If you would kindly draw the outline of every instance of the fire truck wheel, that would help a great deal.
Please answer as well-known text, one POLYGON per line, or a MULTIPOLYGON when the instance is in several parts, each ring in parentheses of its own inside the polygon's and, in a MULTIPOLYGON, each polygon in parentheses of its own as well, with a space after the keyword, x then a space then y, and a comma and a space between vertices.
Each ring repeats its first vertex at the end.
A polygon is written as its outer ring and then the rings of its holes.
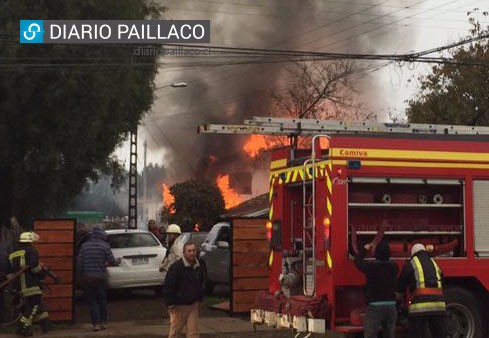
POLYGON ((482 337, 482 324, 481 313, 476 299, 473 294, 463 288, 457 287, 450 287, 446 289, 445 293, 447 305, 448 318, 447 327, 451 337, 469 337, 478 338, 482 337))

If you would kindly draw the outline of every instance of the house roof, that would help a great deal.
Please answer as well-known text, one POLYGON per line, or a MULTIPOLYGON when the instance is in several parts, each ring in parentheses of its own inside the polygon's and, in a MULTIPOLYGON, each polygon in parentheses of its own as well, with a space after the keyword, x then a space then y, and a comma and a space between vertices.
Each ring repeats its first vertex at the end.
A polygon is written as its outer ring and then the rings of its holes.
POLYGON ((269 209, 269 204, 268 193, 266 193, 253 198, 248 200, 226 211, 226 213, 221 217, 225 219, 234 218, 264 218, 268 217, 269 209))

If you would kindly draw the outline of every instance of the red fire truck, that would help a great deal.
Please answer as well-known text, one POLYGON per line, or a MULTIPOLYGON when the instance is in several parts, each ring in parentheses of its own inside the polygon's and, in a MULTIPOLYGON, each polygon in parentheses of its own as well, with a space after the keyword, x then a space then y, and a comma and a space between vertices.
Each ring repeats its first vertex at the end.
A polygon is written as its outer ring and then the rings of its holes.
POLYGON ((251 316, 253 322, 294 329, 300 333, 334 331, 353 333, 362 331, 361 311, 365 303, 363 288, 365 277, 354 266, 353 257, 360 247, 373 240, 379 228, 390 245, 393 259, 401 267, 409 256, 411 246, 418 241, 433 248, 432 254, 444 273, 444 288, 449 315, 449 329, 453 337, 487 337, 487 313, 489 289, 489 128, 461 126, 365 122, 361 123, 255 117, 241 125, 202 125, 200 131, 206 133, 229 133, 287 135, 292 137, 291 145, 274 150, 271 155, 269 200, 270 206, 268 229, 271 249, 269 261, 271 272, 268 292, 259 294, 251 316), (299 147, 301 137, 310 137, 309 150, 299 147))

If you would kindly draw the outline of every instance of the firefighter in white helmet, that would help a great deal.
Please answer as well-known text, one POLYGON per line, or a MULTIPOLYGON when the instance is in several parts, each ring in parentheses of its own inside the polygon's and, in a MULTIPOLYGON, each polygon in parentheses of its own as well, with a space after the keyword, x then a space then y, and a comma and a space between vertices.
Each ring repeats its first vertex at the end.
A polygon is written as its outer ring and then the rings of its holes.
POLYGON ((9 255, 9 259, 13 273, 22 271, 20 275, 15 281, 14 285, 25 299, 25 304, 22 315, 18 323, 17 334, 24 336, 32 336, 32 323, 39 322, 44 332, 50 328, 49 316, 42 301, 42 296, 41 281, 46 275, 46 271, 39 262, 39 254, 33 243, 40 238, 35 232, 24 232, 20 234, 18 249, 9 255))
POLYGON ((448 335, 446 324, 446 305, 445 298, 443 293, 442 272, 435 260, 430 257, 425 246, 421 243, 417 243, 412 246, 411 253, 411 259, 406 262, 400 275, 398 282, 398 292, 402 293, 408 288, 411 296, 408 307, 408 314, 410 337, 414 337, 419 338, 426 337, 426 332, 431 332, 430 337, 437 338, 446 338, 448 335))
POLYGON ((184 244, 182 240, 181 231, 180 226, 176 224, 170 224, 166 230, 168 247, 165 258, 163 260, 160 266, 159 271, 163 273, 165 277, 171 265, 183 256, 183 246, 184 244))

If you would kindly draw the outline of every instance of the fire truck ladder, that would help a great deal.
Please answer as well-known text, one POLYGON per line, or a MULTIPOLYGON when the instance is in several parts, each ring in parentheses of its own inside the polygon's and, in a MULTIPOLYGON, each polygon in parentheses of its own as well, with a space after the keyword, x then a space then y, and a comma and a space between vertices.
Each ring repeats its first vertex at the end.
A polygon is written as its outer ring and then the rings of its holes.
POLYGON ((303 252, 302 256, 303 272, 303 293, 307 296, 314 296, 315 292, 316 272, 316 249, 315 245, 316 223, 316 180, 317 176, 316 159, 316 142, 319 142, 320 137, 330 138, 326 135, 316 135, 312 138, 311 157, 305 160, 303 164, 303 182, 302 186, 303 190, 303 201, 302 205, 303 209, 303 223, 302 234, 303 252), (311 193, 308 197, 307 185, 306 183, 309 172, 311 176, 311 193), (312 166, 310 172, 308 170, 308 165, 312 166), (308 216, 310 216, 310 220, 309 222, 308 216), (306 243, 310 243, 309 247, 306 243))
POLYGON ((359 122, 348 122, 332 120, 320 120, 288 118, 258 117, 254 117, 251 119, 245 120, 243 124, 236 125, 230 124, 206 124, 198 126, 198 133, 205 133, 240 134, 251 134, 292 136, 312 136, 320 134, 327 134, 331 135, 336 134, 391 133, 442 135, 444 134, 457 135, 489 135, 489 127, 477 126, 449 125, 408 123, 387 123, 371 121, 359 122))

